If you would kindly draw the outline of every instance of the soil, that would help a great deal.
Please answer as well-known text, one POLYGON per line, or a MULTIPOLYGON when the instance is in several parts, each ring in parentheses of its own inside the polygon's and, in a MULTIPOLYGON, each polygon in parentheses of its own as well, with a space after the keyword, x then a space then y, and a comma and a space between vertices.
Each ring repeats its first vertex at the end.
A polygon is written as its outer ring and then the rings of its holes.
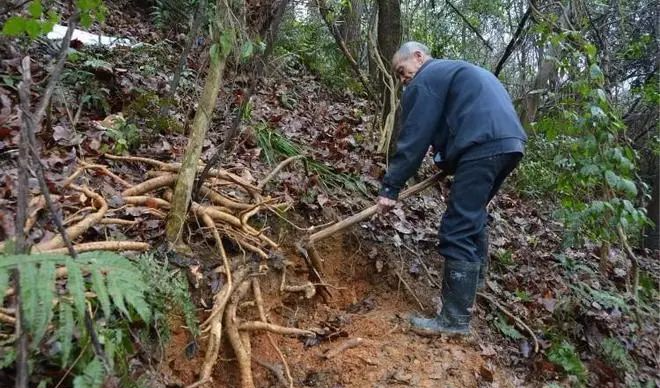
MULTIPOLYGON (((515 373, 499 363, 492 347, 484 347, 489 341, 482 338, 489 329, 477 318, 470 335, 466 338, 425 337, 410 331, 406 315, 420 311, 419 304, 396 275, 395 257, 388 257, 388 252, 379 252, 380 259, 393 260, 379 272, 374 259, 364 253, 379 247, 366 247, 364 241, 359 243, 355 235, 333 237, 317 247, 324 260, 324 271, 332 296, 326 303, 318 296, 308 300, 301 294, 279 293, 280 275, 274 273, 262 279, 262 284, 267 314, 271 322, 286 326, 318 330, 326 333, 320 343, 305 343, 304 339, 273 335, 290 367, 295 387, 339 388, 380 387, 444 387, 449 388, 494 387, 524 387, 515 377, 515 373), (348 349, 329 359, 323 357, 326 352, 339 346, 344 342, 357 338, 363 339, 359 345, 348 349)), ((187 359, 185 349, 189 339, 185 329, 175 332, 166 352, 167 356, 162 371, 173 375, 180 384, 194 383, 203 359, 203 345, 197 358, 187 359)), ((220 357, 214 372, 212 387, 240 387, 237 366, 230 351, 220 357)), ((251 342, 253 358, 272 365, 281 365, 280 359, 264 333, 253 333, 251 342)), ((428 286, 422 279, 404 278, 428 312, 438 293, 437 289, 428 286)), ((256 387, 274 387, 281 386, 272 372, 253 361, 252 368, 256 387)), ((298 284, 307 280, 301 263, 298 279, 288 275, 287 282, 298 284)), ((239 316, 256 318, 255 308, 247 306, 239 310, 239 316)))

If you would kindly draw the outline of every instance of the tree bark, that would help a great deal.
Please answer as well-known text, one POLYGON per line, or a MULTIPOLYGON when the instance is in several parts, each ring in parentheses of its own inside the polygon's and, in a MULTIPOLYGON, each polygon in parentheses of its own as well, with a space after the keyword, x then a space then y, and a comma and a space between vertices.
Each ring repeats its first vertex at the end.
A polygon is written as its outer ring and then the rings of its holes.
POLYGON ((361 23, 364 4, 363 0, 352 0, 342 9, 342 18, 343 22, 339 27, 341 35, 353 57, 356 61, 360 62, 361 23))
MULTIPOLYGON (((378 0, 378 9, 377 36, 378 50, 388 71, 391 67, 391 61, 393 56, 400 46, 402 37, 401 9, 399 0, 378 0)), ((392 106, 390 95, 390 91, 387 86, 384 75, 378 76, 381 81, 380 93, 383 109, 381 116, 381 122, 385 123, 388 116, 393 116, 394 120, 392 132, 387 146, 388 150, 388 155, 393 155, 395 151, 398 138, 400 131, 399 115, 397 111, 397 106, 392 106)))
MULTIPOLYGON (((197 170, 197 164, 200 158, 203 145, 206 135, 216 105, 228 52, 219 48, 217 57, 210 61, 208 73, 196 113, 193 121, 192 128, 176 184, 166 227, 166 236, 169 242, 175 245, 179 243, 186 218, 197 170)), ((230 29, 229 23, 225 21, 229 12, 224 1, 218 1, 216 11, 220 18, 218 28, 230 29)), ((220 47, 220 36, 223 31, 216 31, 214 42, 220 47)), ((230 33, 230 43, 233 49, 235 39, 234 34, 230 33)))
MULTIPOLYGON (((656 250, 660 249, 660 180, 657 170, 653 180, 653 189, 651 199, 647 207, 647 213, 653 225, 646 228, 644 239, 644 247, 650 249, 656 250)), ((657 165, 657 157, 656 159, 656 167, 657 165)))

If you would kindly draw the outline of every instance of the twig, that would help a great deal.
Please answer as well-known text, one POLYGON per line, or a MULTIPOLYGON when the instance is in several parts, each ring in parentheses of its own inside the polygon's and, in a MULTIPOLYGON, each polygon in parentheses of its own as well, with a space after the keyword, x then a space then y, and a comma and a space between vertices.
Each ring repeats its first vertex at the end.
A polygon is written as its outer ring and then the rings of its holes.
POLYGON ((409 285, 397 270, 396 274, 398 278, 404 285, 407 291, 408 291, 418 304, 421 309, 425 311, 425 307, 414 292, 409 285))
POLYGON ((212 378, 210 377, 203 379, 189 385, 184 388, 197 388, 202 386, 205 384, 212 382, 212 378))
POLYGON ((520 36, 532 12, 532 7, 528 6, 527 10, 522 17, 513 36, 509 42, 503 54, 499 60, 493 73, 495 76, 499 76, 500 73, 504 66, 504 65, 517 46, 520 39, 520 36))
POLYGON ((292 162, 306 157, 303 155, 296 155, 288 158, 281 162, 256 186, 260 189, 264 190, 263 189, 267 183, 271 180, 285 167, 292 162))
POLYGON ((487 47, 491 52, 493 49, 491 45, 489 43, 480 33, 460 11, 448 0, 446 0, 446 2, 454 12, 458 14, 463 21, 480 39, 487 47))
POLYGON ((530 327, 526 324, 519 318, 509 311, 491 296, 485 293, 481 292, 477 292, 477 295, 480 296, 488 301, 492 304, 498 309, 514 321, 518 327, 525 331, 529 334, 533 341, 534 345, 534 352, 538 354, 539 348, 539 343, 537 338, 535 334, 530 327))
POLYGON ((42 97, 33 115, 33 119, 34 123, 39 124, 42 119, 46 109, 50 102, 51 97, 58 82, 66 61, 69 47, 73 33, 77 25, 79 18, 79 13, 75 13, 68 19, 68 27, 61 43, 60 50, 58 54, 57 61, 54 67, 51 71, 49 80, 46 88, 42 93, 42 97))
POLYGON ((323 356, 323 358, 328 359, 335 357, 344 351, 358 346, 364 342, 364 338, 356 337, 358 338, 353 338, 345 341, 336 347, 327 351, 323 356))
POLYGON ((284 387, 292 387, 292 383, 290 379, 288 381, 285 377, 280 365, 274 365, 263 361, 253 357, 252 359, 259 365, 270 371, 284 387))
POLYGON ((166 116, 169 110, 170 101, 174 100, 179 83, 180 77, 187 63, 188 57, 193 45, 193 43, 197 37, 197 32, 206 17, 207 1, 205 0, 200 0, 198 4, 192 19, 192 23, 187 35, 185 43, 172 79, 170 83, 168 92, 163 104, 160 109, 159 116, 166 116))

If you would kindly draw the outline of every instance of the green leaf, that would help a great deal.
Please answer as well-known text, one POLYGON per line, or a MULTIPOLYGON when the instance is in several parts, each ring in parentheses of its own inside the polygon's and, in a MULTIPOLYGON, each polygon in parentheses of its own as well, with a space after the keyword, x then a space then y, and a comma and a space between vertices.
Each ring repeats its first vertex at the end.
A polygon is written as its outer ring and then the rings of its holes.
POLYGON ((575 376, 581 381, 585 381, 587 377, 587 371, 584 365, 580 359, 573 345, 563 340, 561 343, 552 345, 548 353, 548 359, 552 362, 562 367, 567 374, 575 376))
POLYGON ((82 272, 80 268, 80 264, 69 258, 66 262, 66 265, 68 273, 67 289, 71 297, 77 313, 79 322, 83 322, 86 307, 85 292, 85 287, 82 272))
POLYGON ((36 293, 37 287, 39 281, 37 277, 38 272, 36 264, 32 263, 23 263, 18 265, 20 288, 20 297, 21 307, 24 314, 23 318, 26 324, 27 330, 33 333, 35 324, 34 319, 38 307, 37 292, 36 293))
POLYGON ((227 30, 229 31, 224 31, 221 35, 219 41, 221 49, 221 54, 224 58, 225 57, 230 53, 233 47, 235 38, 234 39, 234 34, 233 30, 227 30))
POLYGON ((241 51, 241 60, 245 60, 252 56, 252 55, 254 51, 254 46, 252 42, 248 40, 243 45, 241 51))
POLYGON ((73 310, 70 304, 60 300, 59 307, 59 319, 58 338, 60 343, 62 355, 61 356, 61 365, 63 369, 67 366, 71 351, 74 338, 74 325, 73 310))
POLYGON ((2 30, 3 35, 14 37, 18 36, 25 32, 25 26, 27 19, 23 17, 19 16, 11 16, 5 23, 2 30))
POLYGON ((40 21, 32 20, 26 20, 25 27, 25 31, 28 35, 29 37, 33 39, 38 37, 38 36, 42 34, 42 26, 40 21))
POLYGON ((622 190, 627 194, 632 197, 638 196, 637 195, 638 191, 636 186, 634 182, 628 179, 622 178, 620 178, 617 187, 622 190))
POLYGON ((42 5, 40 0, 34 0, 27 7, 28 11, 32 17, 32 18, 36 19, 40 18, 43 11, 42 5))
POLYGON ((618 184, 621 179, 617 174, 610 170, 605 171, 605 178, 609 186, 613 188, 616 188, 618 184))
POLYGON ((32 340, 34 347, 38 346, 46 331, 53 315, 53 305, 55 281, 55 264, 51 261, 45 261, 40 266, 38 277, 38 283, 28 286, 37 288, 37 309, 34 318, 35 324, 33 330, 33 336, 32 340))
POLYGON ((73 388, 100 388, 104 382, 105 375, 104 370, 102 363, 98 358, 94 358, 93 360, 86 365, 83 371, 83 375, 76 376, 73 382, 73 388))
POLYGON ((216 43, 215 43, 211 45, 210 50, 210 57, 213 62, 216 63, 219 61, 220 57, 220 46, 216 43))
POLYGON ((107 276, 107 284, 108 292, 111 297, 113 302, 126 317, 130 319, 130 315, 128 311, 124 302, 124 297, 123 293, 127 287, 132 287, 132 285, 128 284, 122 279, 114 274, 112 273, 115 271, 110 271, 107 276))
POLYGON ((506 336, 512 339, 521 339, 525 337, 516 329, 512 326, 508 324, 502 316, 500 316, 494 321, 494 325, 506 336))
POLYGON ((92 283, 92 287, 101 305, 104 314, 106 318, 110 318, 111 316, 110 300, 104 278, 97 267, 92 267, 91 272, 92 283))

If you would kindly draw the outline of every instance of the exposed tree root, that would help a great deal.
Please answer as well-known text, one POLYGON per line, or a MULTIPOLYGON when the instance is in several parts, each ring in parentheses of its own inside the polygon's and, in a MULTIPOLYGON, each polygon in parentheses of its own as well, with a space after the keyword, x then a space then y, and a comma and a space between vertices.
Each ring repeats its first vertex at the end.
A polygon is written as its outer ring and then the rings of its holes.
POLYGON ((251 368, 251 360, 242 341, 236 319, 236 312, 239 301, 243 298, 250 288, 250 281, 243 281, 234 293, 224 315, 224 320, 229 341, 234 351, 239 366, 242 388, 254 388, 253 378, 251 368))
MULTIPOLYGON (((91 242, 74 245, 75 252, 99 251, 97 250, 106 251, 146 251, 150 248, 150 244, 142 242, 124 241, 100 241, 96 242, 91 242)), ((40 252, 44 253, 68 253, 67 248, 56 248, 40 252)))
POLYGON ((284 373, 282 366, 276 364, 274 365, 263 361, 253 357, 252 359, 259 365, 270 371, 283 386, 291 388, 293 387, 292 383, 290 379, 285 378, 284 373))
POLYGON ((132 196, 138 196, 144 194, 162 187, 169 186, 176 182, 177 175, 171 174, 152 178, 141 183, 123 191, 121 195, 125 197, 132 196))
POLYGON ((160 208, 169 209, 170 203, 163 199, 147 196, 125 196, 123 198, 124 202, 131 205, 144 206, 155 209, 160 208))
POLYGON ((226 197, 204 185, 200 189, 200 194, 210 200, 215 204, 229 208, 242 210, 249 209, 254 206, 250 204, 242 203, 238 202, 226 197))
POLYGON ((357 336, 357 338, 353 338, 345 341, 340 344, 336 347, 327 351, 323 356, 326 359, 330 359, 337 356, 344 351, 361 345, 365 340, 357 336))
MULTIPOLYGON (((104 216, 108 209, 108 205, 102 196, 85 187, 78 186, 72 184, 71 186, 74 190, 79 191, 97 201, 101 205, 98 211, 89 215, 78 223, 66 229, 67 234, 71 240, 73 240, 83 234, 92 226, 100 221, 104 216)), ((36 248, 39 251, 46 251, 62 247, 65 243, 61 235, 57 235, 56 237, 46 242, 38 244, 36 248)))
POLYGON ((304 155, 297 155, 290 157, 281 162, 256 186, 261 190, 263 190, 267 183, 271 180, 285 167, 293 161, 301 159, 305 157, 304 155))
POLYGON ((317 335, 313 331, 295 328, 281 326, 269 323, 257 321, 252 321, 250 322, 244 322, 239 325, 238 329, 242 331, 268 331, 277 334, 296 336, 300 336, 313 337, 317 335))
MULTIPOLYGON (((269 332, 265 333, 271 345, 278 355, 282 363, 286 379, 285 381, 281 370, 271 365, 263 363, 255 359, 255 361, 273 372, 281 383, 286 387, 293 388, 293 381, 288 364, 286 359, 269 332)), ((263 323, 269 323, 264 308, 264 303, 258 278, 252 278, 253 293, 260 319, 263 323)))

